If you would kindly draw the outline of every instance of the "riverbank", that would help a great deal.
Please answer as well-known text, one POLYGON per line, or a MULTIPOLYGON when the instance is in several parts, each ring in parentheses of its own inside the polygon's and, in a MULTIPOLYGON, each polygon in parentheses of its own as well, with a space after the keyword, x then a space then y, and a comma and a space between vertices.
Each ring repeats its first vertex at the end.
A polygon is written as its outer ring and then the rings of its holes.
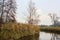
POLYGON ((15 23, 6 23, 1 25, 3 26, 0 28, 0 39, 3 40, 8 40, 13 39, 11 40, 16 40, 22 37, 30 35, 39 34, 40 28, 40 27, 29 24, 25 24, 15 23))
POLYGON ((60 27, 40 27, 40 31, 41 31, 47 32, 54 33, 60 34, 60 27))

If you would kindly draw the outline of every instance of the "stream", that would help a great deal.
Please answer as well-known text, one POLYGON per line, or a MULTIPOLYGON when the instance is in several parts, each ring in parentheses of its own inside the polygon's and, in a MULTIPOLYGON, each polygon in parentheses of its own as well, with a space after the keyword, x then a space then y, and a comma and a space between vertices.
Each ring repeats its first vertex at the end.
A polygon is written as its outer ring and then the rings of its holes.
POLYGON ((40 32, 39 40, 60 40, 60 35, 59 34, 49 33, 44 32, 40 32))
POLYGON ((45 32, 40 32, 38 35, 30 36, 23 37, 19 40, 60 40, 60 34, 50 33, 45 32))

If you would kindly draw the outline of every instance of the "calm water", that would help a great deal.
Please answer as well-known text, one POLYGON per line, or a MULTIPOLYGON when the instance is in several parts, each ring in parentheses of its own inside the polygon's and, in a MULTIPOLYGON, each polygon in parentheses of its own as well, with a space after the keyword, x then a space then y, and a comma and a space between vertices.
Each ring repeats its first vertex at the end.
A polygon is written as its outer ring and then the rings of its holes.
POLYGON ((51 33, 41 32, 40 32, 39 40, 60 40, 60 35, 52 33, 54 34, 51 33))
POLYGON ((60 35, 56 34, 53 33, 52 35, 52 33, 40 32, 39 35, 29 36, 21 38, 20 40, 60 40, 60 35))

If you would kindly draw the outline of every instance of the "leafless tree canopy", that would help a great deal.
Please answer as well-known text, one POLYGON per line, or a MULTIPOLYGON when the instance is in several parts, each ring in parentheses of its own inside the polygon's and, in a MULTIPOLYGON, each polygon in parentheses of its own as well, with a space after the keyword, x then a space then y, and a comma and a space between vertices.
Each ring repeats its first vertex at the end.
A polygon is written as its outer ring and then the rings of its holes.
POLYGON ((29 16, 28 17, 28 23, 31 24, 38 24, 39 20, 38 17, 39 19, 39 14, 38 16, 36 12, 37 8, 36 10, 34 3, 31 1, 30 0, 28 11, 29 16))
POLYGON ((57 14, 53 14, 49 13, 49 15, 51 18, 54 26, 59 25, 60 25, 60 23, 58 21, 60 18, 60 17, 57 17, 57 14))
POLYGON ((13 21, 15 21, 16 8, 16 4, 15 0, 0 0, 0 18, 1 16, 0 21, 1 23, 13 21))

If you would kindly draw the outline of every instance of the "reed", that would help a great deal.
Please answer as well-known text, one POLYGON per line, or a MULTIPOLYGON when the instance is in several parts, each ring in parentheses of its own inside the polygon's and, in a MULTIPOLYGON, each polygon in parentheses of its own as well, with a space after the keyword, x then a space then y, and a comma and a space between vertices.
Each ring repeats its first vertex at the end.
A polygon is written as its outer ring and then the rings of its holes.
POLYGON ((28 24, 26 24, 14 23, 11 22, 9 23, 2 24, 1 28, 0 29, 0 39, 3 40, 16 40, 24 36, 33 35, 37 33, 39 33, 40 29, 40 27, 34 25, 28 24))

